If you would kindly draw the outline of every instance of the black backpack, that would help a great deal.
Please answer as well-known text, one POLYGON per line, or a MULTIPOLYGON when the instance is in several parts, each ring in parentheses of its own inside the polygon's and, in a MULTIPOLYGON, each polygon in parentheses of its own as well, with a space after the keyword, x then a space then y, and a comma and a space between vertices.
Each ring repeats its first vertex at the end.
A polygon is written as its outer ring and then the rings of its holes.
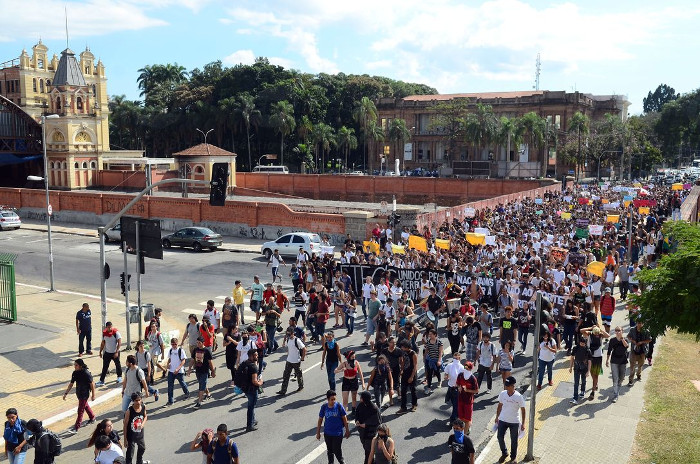
POLYGON ((235 372, 234 379, 234 384, 238 387, 244 392, 246 392, 250 389, 251 385, 251 374, 249 374, 248 361, 241 363, 235 372))
POLYGON ((48 450, 49 456, 54 457, 59 456, 62 452, 62 444, 61 440, 59 436, 53 432, 49 430, 45 430, 43 434, 38 438, 40 439, 47 435, 48 439, 48 450))

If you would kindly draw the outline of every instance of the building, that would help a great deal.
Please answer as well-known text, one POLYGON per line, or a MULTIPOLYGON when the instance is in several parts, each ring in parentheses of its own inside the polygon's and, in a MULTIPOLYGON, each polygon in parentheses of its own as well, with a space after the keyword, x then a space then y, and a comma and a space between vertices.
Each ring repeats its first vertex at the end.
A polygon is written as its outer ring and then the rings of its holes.
POLYGON ((616 95, 598 96, 575 92, 535 90, 531 91, 451 94, 441 95, 414 95, 400 99, 384 98, 377 101, 378 118, 386 133, 394 118, 403 118, 411 135, 410 143, 382 141, 371 152, 370 166, 379 167, 384 157, 385 167, 392 171, 396 158, 402 161, 405 170, 420 168, 431 170, 439 169, 445 174, 472 176, 511 177, 540 177, 546 175, 561 175, 573 169, 557 157, 555 140, 550 140, 542 147, 531 147, 526 143, 517 147, 509 145, 507 141, 495 141, 481 147, 475 147, 461 140, 457 141, 451 140, 446 130, 434 126, 436 112, 435 107, 441 103, 463 101, 471 111, 479 103, 492 106, 494 114, 499 118, 503 116, 511 118, 533 112, 546 119, 548 126, 563 134, 568 128, 570 118, 579 111, 594 120, 601 118, 608 113, 618 115, 625 120, 630 103, 624 96, 616 95))
MULTIPOLYGON (((78 57, 68 48, 62 51, 59 59, 55 53, 49 60, 48 47, 40 41, 32 48, 31 56, 24 49, 19 57, 0 64, 0 95, 6 98, 0 112, 11 113, 9 108, 15 106, 32 118, 37 124, 41 124, 42 116, 46 116, 46 147, 49 170, 49 184, 52 188, 65 189, 79 189, 94 186, 97 178, 97 173, 110 158, 142 157, 143 153, 139 151, 111 151, 109 140, 109 122, 107 80, 103 63, 87 48, 78 57)), ((38 174, 34 161, 25 166, 12 168, 16 182, 25 174, 38 174)), ((0 132, 9 138, 17 135, 7 121, 0 119, 0 132)), ((14 148, 8 146, 2 153, 16 157, 35 153, 21 153, 15 144, 14 148)), ((16 107, 11 111, 16 114, 16 107)))
POLYGON ((173 157, 177 165, 180 177, 195 180, 202 180, 211 181, 212 177, 212 172, 214 163, 227 163, 229 166, 229 174, 228 185, 232 187, 236 185, 236 161, 237 155, 214 145, 202 143, 173 154, 173 157))

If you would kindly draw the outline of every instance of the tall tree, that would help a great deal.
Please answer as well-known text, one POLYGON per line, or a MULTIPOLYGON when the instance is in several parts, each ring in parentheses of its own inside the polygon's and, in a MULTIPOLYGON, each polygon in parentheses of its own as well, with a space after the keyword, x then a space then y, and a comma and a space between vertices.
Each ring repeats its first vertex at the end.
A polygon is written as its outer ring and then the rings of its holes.
POLYGON ((499 121, 497 139, 498 143, 506 146, 506 154, 505 161, 511 161, 510 154, 512 150, 512 147, 519 147, 523 139, 523 127, 519 123, 517 118, 509 118, 505 116, 502 116, 499 121))
MULTIPOLYGON (((481 103, 477 103, 476 107, 465 116, 464 127, 465 139, 475 147, 475 155, 479 154, 479 149, 490 144, 497 136, 498 132, 498 120, 494 113, 491 105, 486 105, 481 103)), ((476 160, 476 155, 471 159, 476 160)))
POLYGON ((368 134, 368 128, 371 123, 376 123, 378 116, 376 107, 372 100, 365 96, 364 96, 359 100, 354 103, 353 118, 357 124, 359 124, 364 147, 364 155, 363 159, 364 169, 368 169, 367 164, 367 147, 369 139, 368 134))
POLYGON ((676 100, 681 96, 675 90, 675 89, 665 84, 660 84, 653 93, 650 91, 647 97, 643 99, 643 109, 644 113, 656 112, 660 112, 665 103, 676 100))
POLYGON ((296 121, 294 117, 294 110, 293 106, 289 101, 284 100, 274 103, 271 107, 271 112, 269 120, 272 127, 276 128, 276 130, 280 135, 280 165, 284 165, 284 137, 293 132, 296 127, 296 121))
POLYGON ((358 145, 357 138, 355 135, 355 130, 352 128, 347 128, 346 126, 342 126, 338 131, 336 137, 336 143, 340 151, 344 154, 345 158, 345 170, 347 173, 348 167, 348 158, 350 150, 356 149, 358 145))
POLYGON ((313 124, 308 116, 304 114, 297 125, 297 134, 301 140, 303 144, 306 144, 313 130, 313 124))
POLYGON ((312 136, 316 153, 317 164, 318 164, 319 152, 321 152, 320 167, 321 165, 321 172, 325 172, 325 155, 336 142, 335 135, 333 128, 322 122, 314 125, 312 136))
POLYGON ((589 134, 590 118, 579 111, 577 111, 572 117, 569 122, 568 129, 568 134, 576 134, 577 146, 576 166, 578 167, 584 165, 584 161, 582 157, 586 154, 582 152, 582 139, 589 134))
MULTIPOLYGON (((534 149, 541 149, 544 145, 546 129, 546 120, 534 112, 529 112, 519 118, 519 122, 523 130, 524 139, 527 143, 529 148, 534 149)), ((540 177, 544 177, 546 170, 546 158, 542 156, 540 158, 541 163, 540 168, 540 177)))
POLYGON ((223 118, 224 124, 229 128, 231 137, 232 148, 232 152, 236 153, 235 144, 235 134, 237 114, 236 111, 238 107, 238 103, 234 97, 228 97, 218 101, 218 108, 223 118))
MULTIPOLYGON (((388 133, 388 137, 390 141, 394 142, 395 149, 394 152, 394 160, 398 159, 399 153, 403 153, 403 147, 406 140, 410 140, 411 134, 408 128, 407 128, 405 120, 400 118, 394 118, 391 122, 388 133)), ((388 164, 387 169, 388 171, 388 164)), ((392 169, 393 171, 393 164, 392 169)))
POLYGON ((251 125, 256 128, 261 119, 261 113, 256 107, 254 97, 248 93, 244 92, 238 96, 237 101, 238 102, 237 111, 244 123, 246 130, 246 134, 248 153, 248 167, 251 172, 253 167, 252 160, 252 156, 250 138, 250 129, 251 125))
MULTIPOLYGON (((386 139, 386 134, 381 125, 377 124, 377 121, 370 121, 370 122, 365 132, 365 139, 371 143, 372 156, 370 156, 370 160, 374 158, 373 154, 376 153, 376 146, 378 142, 382 142, 386 139)), ((365 165, 364 168, 370 175, 373 171, 365 165)))

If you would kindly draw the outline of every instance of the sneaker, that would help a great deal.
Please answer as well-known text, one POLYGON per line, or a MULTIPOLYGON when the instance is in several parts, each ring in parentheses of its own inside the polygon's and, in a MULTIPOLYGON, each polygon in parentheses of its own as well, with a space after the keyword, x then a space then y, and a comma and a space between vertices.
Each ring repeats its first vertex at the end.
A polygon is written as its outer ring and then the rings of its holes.
POLYGON ((284 395, 287 393, 283 391, 277 391, 276 394, 279 395, 284 395))
POLYGON ((122 377, 118 377, 116 381, 117 384, 118 382, 118 384, 122 383, 122 377))
POLYGON ((156 390, 154 393, 154 396, 156 403, 159 399, 159 392, 156 390))
POLYGON ((165 406, 172 406, 173 404, 173 402, 171 401, 167 401, 169 402, 166 402, 165 406))
POLYGON ((103 381, 99 381, 95 383, 95 386, 98 387, 104 386, 104 382, 103 381))
POLYGON ((258 430, 258 427, 255 425, 251 427, 247 427, 246 430, 246 432, 250 432, 258 430))
POLYGON ((197 409, 199 409, 201 407, 201 403, 198 401, 194 404, 194 408, 197 409))
POLYGON ((596 392, 592 391, 589 396, 588 399, 589 400, 593 400, 595 397, 595 393, 596 392))
POLYGON ((491 392, 491 389, 487 389, 486 392, 488 394, 492 393, 491 392))
POLYGON ((84 355, 81 353, 80 352, 78 356, 81 357, 84 355))
POLYGON ((87 425, 91 425, 95 423, 96 422, 96 418, 92 418, 94 419, 90 419, 87 421, 87 425))
POLYGON ((425 386, 424 390, 424 394, 429 395, 431 392, 431 390, 429 386, 425 386))
POLYGON ((296 392, 300 392, 304 390, 304 387, 299 387, 296 391, 296 392))
POLYGON ((641 380, 641 375, 637 375, 636 378, 637 381, 641 381, 642 379, 641 380))
POLYGON ((363 346, 367 346, 370 344, 367 342, 362 342, 361 345, 363 346))
POLYGON ((615 395, 611 400, 612 403, 616 403, 618 399, 617 395, 616 397, 615 395))
POLYGON ((627 385, 628 387, 632 387, 634 383, 632 380, 630 380, 627 385))
POLYGON ((411 412, 416 412, 417 410, 417 405, 413 405, 411 409, 411 412))
POLYGON ((578 404, 578 400, 575 398, 574 398, 568 402, 573 405, 574 405, 578 404))
POLYGON ((652 359, 650 358, 646 359, 648 360, 648 365, 651 366, 652 366, 652 359))
POLYGON ((74 435, 78 433, 78 429, 77 429, 73 426, 68 429, 67 433, 71 435, 74 435))
POLYGON ((500 463, 504 463, 508 458, 508 454, 502 454, 498 461, 500 463))

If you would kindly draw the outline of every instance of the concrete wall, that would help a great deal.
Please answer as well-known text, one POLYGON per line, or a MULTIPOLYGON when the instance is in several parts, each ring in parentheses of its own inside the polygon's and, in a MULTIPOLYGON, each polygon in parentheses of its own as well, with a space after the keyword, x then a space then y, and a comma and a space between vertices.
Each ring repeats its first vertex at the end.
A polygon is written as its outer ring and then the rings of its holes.
POLYGON ((681 207, 681 219, 690 222, 700 222, 700 184, 694 186, 689 194, 684 201, 681 207))
POLYGON ((486 179, 463 180, 459 179, 379 176, 324 175, 244 173, 238 172, 237 177, 237 187, 271 192, 316 199, 372 202, 391 201, 394 194, 398 203, 417 205, 428 203, 436 203, 442 206, 454 206, 478 200, 525 191, 550 184, 553 181, 486 179))

